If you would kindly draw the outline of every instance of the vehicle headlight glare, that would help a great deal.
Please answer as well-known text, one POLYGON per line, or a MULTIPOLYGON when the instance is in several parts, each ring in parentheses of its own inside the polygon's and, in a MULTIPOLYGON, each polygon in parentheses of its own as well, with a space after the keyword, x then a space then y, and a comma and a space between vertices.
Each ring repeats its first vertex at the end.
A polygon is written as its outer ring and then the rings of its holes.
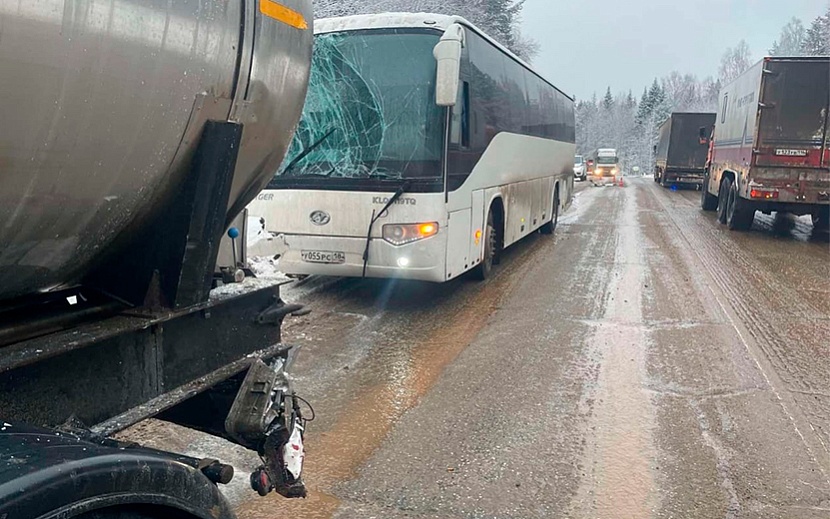
POLYGON ((400 246, 433 236, 439 232, 439 224, 436 222, 425 222, 427 223, 409 224, 388 224, 383 226, 382 236, 384 240, 396 246, 400 246))

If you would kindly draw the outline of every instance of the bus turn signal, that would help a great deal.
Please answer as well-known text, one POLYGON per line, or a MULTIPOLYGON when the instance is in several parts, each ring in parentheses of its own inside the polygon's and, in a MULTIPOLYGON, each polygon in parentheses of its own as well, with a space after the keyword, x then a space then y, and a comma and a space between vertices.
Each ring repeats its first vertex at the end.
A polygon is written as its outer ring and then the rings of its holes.
POLYGON ((396 246, 400 246, 433 236, 438 233, 439 225, 436 221, 417 224, 389 224, 383 226, 383 239, 388 242, 396 246))

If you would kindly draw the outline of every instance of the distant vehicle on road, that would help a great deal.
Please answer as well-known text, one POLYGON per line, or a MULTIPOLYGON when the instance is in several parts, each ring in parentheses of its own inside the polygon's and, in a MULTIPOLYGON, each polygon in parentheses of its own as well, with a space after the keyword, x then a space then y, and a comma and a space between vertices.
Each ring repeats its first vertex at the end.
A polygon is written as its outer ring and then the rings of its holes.
POLYGON ((735 230, 746 230, 751 227, 755 212, 788 212, 797 215, 812 215, 814 225, 827 229, 830 224, 830 151, 828 147, 828 112, 830 101, 830 57, 783 58, 767 57, 722 89, 720 95, 720 110, 715 130, 710 163, 706 171, 700 206, 705 210, 718 210, 718 221, 735 230))
POLYGON ((553 234, 560 213, 572 200, 575 145, 574 102, 520 59, 461 17, 409 13, 348 17, 315 21, 315 45, 311 81, 305 111, 286 162, 257 200, 250 205, 251 215, 264 217, 268 231, 283 235, 285 247, 280 260, 281 271, 295 275, 315 274, 354 277, 392 277, 438 282, 450 280, 472 269, 483 279, 499 261, 503 249, 535 231, 553 234))
POLYGON ((584 182, 587 178, 587 170, 586 163, 582 155, 576 155, 574 161, 574 178, 584 182))
POLYGON ((665 187, 680 184, 701 185, 703 181, 709 146, 709 140, 715 123, 716 113, 672 113, 670 117, 659 127, 659 142, 655 147, 656 160, 654 170, 654 181, 665 187))
POLYGON ((593 152, 589 156, 589 160, 595 164, 589 175, 589 179, 594 186, 617 185, 622 176, 621 171, 619 167, 617 150, 612 148, 600 148, 593 152))

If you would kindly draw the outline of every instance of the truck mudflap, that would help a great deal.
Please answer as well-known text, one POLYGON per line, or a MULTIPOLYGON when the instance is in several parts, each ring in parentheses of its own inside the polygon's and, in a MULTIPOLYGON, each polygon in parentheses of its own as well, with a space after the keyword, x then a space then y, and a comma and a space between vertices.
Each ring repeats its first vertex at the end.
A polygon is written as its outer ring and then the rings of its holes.
MULTIPOLYGON (((0 419, 0 517, 18 518, 39 517, 73 517, 90 511, 116 507, 141 506, 144 511, 149 507, 161 517, 173 517, 185 513, 205 519, 232 519, 235 515, 214 482, 202 470, 185 462, 185 457, 177 458, 168 454, 106 440, 109 444, 85 440, 74 434, 36 428, 15 422, 7 422, 0 419)), ((228 479, 219 470, 214 480, 228 479)), ((203 464, 205 470, 211 464, 203 464)))

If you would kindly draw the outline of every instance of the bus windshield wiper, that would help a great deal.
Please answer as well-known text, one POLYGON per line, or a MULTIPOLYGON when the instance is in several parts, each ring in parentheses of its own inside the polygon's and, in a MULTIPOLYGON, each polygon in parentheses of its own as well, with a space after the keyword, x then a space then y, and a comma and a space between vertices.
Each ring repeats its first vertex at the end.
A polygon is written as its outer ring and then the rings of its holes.
POLYGON ((398 180, 402 180, 402 173, 384 168, 375 168, 369 172, 366 177, 371 179, 398 180))
POLYGON ((325 134, 303 151, 296 157, 292 160, 289 163, 283 170, 282 175, 287 175, 289 171, 321 144, 330 136, 336 131, 336 127, 331 127, 325 134))
POLYGON ((377 212, 373 209, 372 217, 369 225, 363 257, 363 266, 362 277, 365 279, 368 262, 370 245, 372 237, 371 236, 374 224, 409 188, 410 184, 410 180, 405 180, 400 185, 395 193, 389 199, 383 207, 381 211, 377 212))

